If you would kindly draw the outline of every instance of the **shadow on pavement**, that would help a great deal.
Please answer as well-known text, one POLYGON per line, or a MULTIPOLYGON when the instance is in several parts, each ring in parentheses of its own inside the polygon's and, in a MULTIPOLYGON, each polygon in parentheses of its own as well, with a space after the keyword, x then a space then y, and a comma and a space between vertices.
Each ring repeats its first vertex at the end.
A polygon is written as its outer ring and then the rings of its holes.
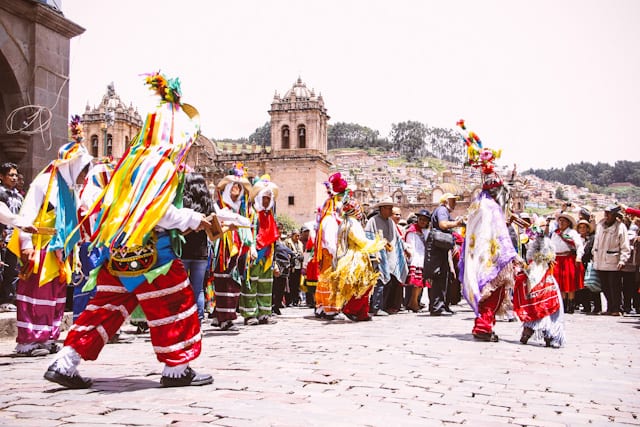
MULTIPOLYGON (((88 389, 86 389, 87 392, 116 393, 123 393, 149 389, 160 388, 161 386, 159 381, 139 378, 92 378, 93 382, 92 386, 88 389)), ((44 393, 54 393, 62 391, 71 391, 67 388, 57 386, 52 383, 47 383, 52 385, 54 387, 44 391, 44 393)))

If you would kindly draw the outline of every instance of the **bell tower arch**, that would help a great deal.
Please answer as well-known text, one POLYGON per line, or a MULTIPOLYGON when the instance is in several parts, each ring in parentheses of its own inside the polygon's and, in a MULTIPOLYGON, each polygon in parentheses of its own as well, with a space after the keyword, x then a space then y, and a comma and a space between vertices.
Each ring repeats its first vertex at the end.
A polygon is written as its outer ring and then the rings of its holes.
POLYGON ((329 119, 322 95, 316 95, 314 89, 308 89, 299 76, 297 80, 282 98, 276 91, 269 112, 271 119, 271 141, 273 153, 286 154, 289 150, 300 154, 305 152, 320 154, 324 157, 327 153, 327 123, 329 119))

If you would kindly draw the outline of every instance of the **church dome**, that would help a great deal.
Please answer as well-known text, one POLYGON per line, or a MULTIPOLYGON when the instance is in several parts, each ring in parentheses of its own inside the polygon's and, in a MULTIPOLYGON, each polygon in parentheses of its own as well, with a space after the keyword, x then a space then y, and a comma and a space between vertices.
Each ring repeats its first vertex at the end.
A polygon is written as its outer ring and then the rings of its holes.
POLYGON ((285 101, 289 101, 291 98, 295 97, 296 100, 310 100, 315 99, 315 95, 314 91, 307 88, 305 82, 304 84, 299 76, 296 82, 291 89, 289 89, 283 97, 285 101))

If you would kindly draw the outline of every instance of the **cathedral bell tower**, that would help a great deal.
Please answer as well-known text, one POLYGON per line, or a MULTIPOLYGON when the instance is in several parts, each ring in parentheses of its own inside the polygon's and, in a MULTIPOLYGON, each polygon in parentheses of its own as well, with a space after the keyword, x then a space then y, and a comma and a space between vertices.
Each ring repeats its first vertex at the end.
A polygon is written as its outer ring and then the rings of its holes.
POLYGON ((330 118, 327 114, 322 95, 316 96, 314 90, 309 90, 299 77, 293 86, 282 98, 276 93, 273 99, 269 113, 271 117, 271 140, 272 150, 285 155, 287 151, 294 150, 299 153, 303 150, 319 153, 326 157, 327 151, 327 122, 330 118))
POLYGON ((325 184, 328 179, 329 162, 327 160, 327 123, 329 119, 322 95, 316 95, 314 90, 309 90, 299 77, 292 87, 281 98, 276 91, 269 112, 271 119, 271 154, 273 163, 268 168, 273 181, 280 187, 278 206, 278 213, 284 213, 301 224, 315 219, 315 209, 323 203, 327 196, 325 184))

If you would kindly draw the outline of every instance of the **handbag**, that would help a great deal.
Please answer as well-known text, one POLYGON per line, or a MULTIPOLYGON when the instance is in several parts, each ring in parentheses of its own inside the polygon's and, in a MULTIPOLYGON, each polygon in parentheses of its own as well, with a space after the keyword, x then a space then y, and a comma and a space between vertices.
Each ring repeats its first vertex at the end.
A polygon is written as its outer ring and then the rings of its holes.
POLYGON ((455 244, 454 236, 452 234, 441 231, 433 228, 430 232, 432 236, 434 245, 440 249, 449 250, 453 248, 455 244))
POLYGON ((594 268, 592 262, 589 262, 585 270, 584 282, 584 286, 592 292, 597 292, 595 293, 601 292, 601 283, 597 272, 594 268))

